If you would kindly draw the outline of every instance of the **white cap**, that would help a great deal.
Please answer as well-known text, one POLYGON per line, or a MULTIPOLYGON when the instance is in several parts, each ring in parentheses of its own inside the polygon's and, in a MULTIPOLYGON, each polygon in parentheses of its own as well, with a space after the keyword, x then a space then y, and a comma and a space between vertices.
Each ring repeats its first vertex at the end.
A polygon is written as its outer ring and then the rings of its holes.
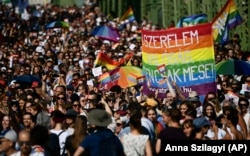
POLYGON ((44 50, 41 46, 37 46, 35 51, 40 53, 44 53, 44 50))
POLYGON ((16 142, 17 140, 17 133, 13 130, 7 130, 5 131, 0 134, 0 138, 4 138, 9 140, 13 142, 16 142))

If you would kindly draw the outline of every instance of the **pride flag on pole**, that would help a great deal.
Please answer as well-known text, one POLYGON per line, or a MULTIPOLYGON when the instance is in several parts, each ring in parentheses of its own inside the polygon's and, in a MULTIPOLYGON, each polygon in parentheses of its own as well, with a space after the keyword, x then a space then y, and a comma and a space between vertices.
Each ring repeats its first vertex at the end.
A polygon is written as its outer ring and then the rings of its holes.
POLYGON ((120 21, 126 21, 124 22, 129 23, 135 21, 135 18, 134 13, 131 7, 129 7, 129 8, 123 15, 120 19, 120 21))
POLYGON ((161 74, 157 67, 164 64, 167 67, 165 72, 165 76, 169 78, 170 81, 174 81, 180 88, 185 96, 188 96, 188 92, 195 91, 200 95, 201 99, 206 95, 208 91, 216 91, 216 82, 215 84, 216 76, 214 54, 214 47, 212 35, 212 23, 207 23, 193 26, 176 29, 160 30, 155 31, 147 30, 142 30, 142 55, 143 73, 146 77, 148 83, 143 86, 144 93, 147 95, 154 95, 154 93, 157 89, 159 92, 159 97, 165 97, 167 89, 167 83, 163 83, 161 74))
POLYGON ((229 30, 233 28, 234 28, 244 22, 236 7, 233 0, 228 0, 227 2, 222 9, 213 20, 212 23, 212 32, 214 41, 219 43, 223 45, 228 42, 229 34, 229 30))
POLYGON ((192 26, 199 24, 206 23, 208 22, 207 15, 208 14, 198 14, 196 15, 186 16, 180 19, 180 21, 178 22, 176 27, 179 28, 183 27, 192 26))
POLYGON ((94 65, 95 67, 99 65, 102 66, 106 66, 108 70, 110 70, 114 69, 119 66, 127 63, 133 55, 133 53, 130 53, 124 56, 123 59, 122 58, 119 62, 117 61, 111 60, 113 59, 109 57, 109 56, 102 52, 99 52, 97 57, 95 61, 94 60, 94 65))
POLYGON ((107 72, 103 73, 103 74, 99 76, 99 81, 103 84, 105 84, 111 81, 111 78, 109 73, 107 72))

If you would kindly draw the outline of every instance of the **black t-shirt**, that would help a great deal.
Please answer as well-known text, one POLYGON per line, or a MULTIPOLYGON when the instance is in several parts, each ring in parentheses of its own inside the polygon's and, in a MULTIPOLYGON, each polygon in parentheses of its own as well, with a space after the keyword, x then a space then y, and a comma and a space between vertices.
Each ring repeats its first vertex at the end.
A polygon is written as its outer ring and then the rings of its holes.
POLYGON ((181 128, 172 127, 168 127, 164 129, 159 133, 158 138, 158 139, 165 140, 186 140, 188 139, 181 128))
POLYGON ((59 138, 56 134, 52 133, 50 133, 50 137, 48 142, 47 143, 44 148, 45 148, 45 156, 60 156, 60 149, 59 138))
POLYGON ((161 139, 161 149, 159 154, 157 154, 157 156, 164 155, 166 155, 166 152, 163 152, 166 150, 164 150, 167 144, 170 143, 171 145, 171 142, 181 140, 188 140, 188 139, 181 128, 171 127, 167 127, 161 131, 158 136, 158 139, 161 139))

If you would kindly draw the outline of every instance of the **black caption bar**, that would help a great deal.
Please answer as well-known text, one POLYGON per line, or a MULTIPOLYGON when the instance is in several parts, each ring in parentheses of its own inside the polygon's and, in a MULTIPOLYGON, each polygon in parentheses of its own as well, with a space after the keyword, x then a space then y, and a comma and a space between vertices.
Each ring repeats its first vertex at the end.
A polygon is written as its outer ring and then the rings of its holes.
POLYGON ((185 154, 191 153, 189 154, 196 152, 196 154, 201 154, 212 155, 216 154, 229 155, 234 154, 232 155, 243 156, 250 156, 250 140, 236 141, 224 141, 216 140, 212 141, 204 140, 199 141, 195 140, 194 141, 172 140, 162 140, 161 143, 161 151, 159 155, 164 155, 178 153, 187 153, 185 154))

